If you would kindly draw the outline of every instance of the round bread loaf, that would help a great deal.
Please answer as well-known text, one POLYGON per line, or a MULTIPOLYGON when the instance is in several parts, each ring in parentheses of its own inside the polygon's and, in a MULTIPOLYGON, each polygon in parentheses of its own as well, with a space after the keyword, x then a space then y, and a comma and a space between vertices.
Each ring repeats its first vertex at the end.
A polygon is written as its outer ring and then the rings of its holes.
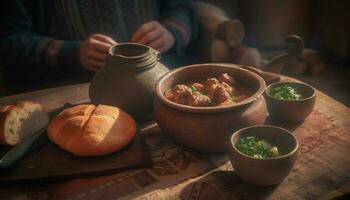
POLYGON ((47 113, 39 103, 32 102, 26 101, 21 102, 16 102, 0 108, 0 143, 7 145, 15 145, 22 142, 22 140, 31 136, 41 129, 48 125, 49 121, 49 117, 47 113))
POLYGON ((132 141, 136 134, 136 123, 132 117, 122 110, 116 107, 104 105, 98 105, 97 107, 93 105, 80 105, 66 109, 54 118, 49 125, 48 130, 48 138, 62 148, 76 155, 83 156, 95 156, 107 154, 121 149, 132 141))

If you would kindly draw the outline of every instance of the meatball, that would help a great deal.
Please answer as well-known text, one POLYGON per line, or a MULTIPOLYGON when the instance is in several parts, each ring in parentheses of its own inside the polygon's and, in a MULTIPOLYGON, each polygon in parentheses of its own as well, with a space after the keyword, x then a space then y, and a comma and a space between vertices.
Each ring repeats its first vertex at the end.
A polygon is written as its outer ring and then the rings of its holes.
POLYGON ((222 84, 221 84, 217 86, 213 92, 212 98, 214 99, 212 100, 219 104, 220 103, 224 102, 228 100, 231 100, 230 94, 228 92, 222 84))
POLYGON ((192 86, 194 88, 198 91, 203 91, 205 87, 203 87, 205 86, 199 83, 193 83, 192 86))
POLYGON ((222 74, 218 79, 221 83, 225 83, 231 86, 235 84, 235 82, 234 78, 226 73, 222 74))
POLYGON ((211 100, 209 97, 198 92, 193 93, 189 98, 188 101, 188 105, 193 106, 208 106, 210 104, 211 100))
POLYGON ((220 83, 219 82, 216 78, 210 78, 206 80, 205 83, 206 87, 216 84, 216 85, 220 83))
POLYGON ((222 83, 221 84, 230 95, 231 97, 235 92, 234 88, 227 84, 227 83, 224 82, 222 83))
POLYGON ((211 78, 207 79, 205 83, 205 87, 208 92, 212 97, 213 95, 213 93, 215 89, 219 84, 219 81, 215 78, 211 78))
POLYGON ((188 86, 184 85, 176 85, 176 86, 166 92, 165 97, 170 100, 176 103, 185 104, 187 104, 188 100, 188 99, 192 94, 191 90, 188 86))

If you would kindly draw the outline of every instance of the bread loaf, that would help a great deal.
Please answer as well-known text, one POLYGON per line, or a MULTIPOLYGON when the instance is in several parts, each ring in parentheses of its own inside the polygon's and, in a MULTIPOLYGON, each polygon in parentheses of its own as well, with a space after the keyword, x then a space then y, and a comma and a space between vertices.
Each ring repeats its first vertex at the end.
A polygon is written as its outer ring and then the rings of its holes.
POLYGON ((107 154, 121 149, 132 141, 136 134, 136 124, 133 118, 122 110, 116 107, 103 105, 93 106, 95 105, 79 105, 63 111, 50 122, 48 129, 48 135, 51 140, 62 148, 76 155, 83 156, 95 156, 107 154))
POLYGON ((0 108, 0 143, 7 145, 15 145, 23 141, 23 139, 29 137, 44 127, 49 124, 49 118, 47 113, 39 103, 31 102, 17 102, 0 108))

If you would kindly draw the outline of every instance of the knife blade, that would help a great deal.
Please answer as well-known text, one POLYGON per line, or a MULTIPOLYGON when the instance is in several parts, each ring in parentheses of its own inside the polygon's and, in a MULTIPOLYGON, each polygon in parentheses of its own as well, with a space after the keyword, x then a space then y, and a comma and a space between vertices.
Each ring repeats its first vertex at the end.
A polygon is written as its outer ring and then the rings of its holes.
POLYGON ((21 158, 28 152, 29 152, 32 146, 40 137, 46 130, 47 128, 47 126, 44 127, 28 138, 26 139, 21 143, 15 146, 1 158, 0 163, 0 169, 5 170, 3 169, 7 169, 10 167, 17 161, 21 158))

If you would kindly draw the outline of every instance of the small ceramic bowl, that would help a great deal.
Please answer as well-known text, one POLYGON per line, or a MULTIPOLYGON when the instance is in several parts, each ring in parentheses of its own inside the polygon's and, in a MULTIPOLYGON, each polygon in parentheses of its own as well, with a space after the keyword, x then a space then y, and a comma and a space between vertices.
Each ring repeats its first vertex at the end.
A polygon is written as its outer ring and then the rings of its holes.
POLYGON ((265 93, 268 109, 270 116, 275 120, 283 122, 292 123, 300 122, 304 120, 311 112, 313 110, 316 98, 316 94, 315 89, 311 86, 307 84, 299 82, 277 82, 270 85, 266 88, 265 93), (272 88, 281 85, 287 85, 291 86, 299 91, 302 96, 302 99, 296 100, 286 100, 277 98, 272 96, 270 92, 272 88))
POLYGON ((278 184, 290 173, 298 157, 298 142, 291 132, 279 127, 264 125, 260 125, 256 126, 252 126, 239 130, 232 135, 230 139, 230 144, 228 148, 229 157, 232 164, 237 175, 250 184, 260 186, 266 186, 278 184), (271 145, 276 146, 282 155, 277 157, 260 159, 245 155, 236 148, 236 145, 241 137, 253 136, 257 138, 267 140, 271 145))

